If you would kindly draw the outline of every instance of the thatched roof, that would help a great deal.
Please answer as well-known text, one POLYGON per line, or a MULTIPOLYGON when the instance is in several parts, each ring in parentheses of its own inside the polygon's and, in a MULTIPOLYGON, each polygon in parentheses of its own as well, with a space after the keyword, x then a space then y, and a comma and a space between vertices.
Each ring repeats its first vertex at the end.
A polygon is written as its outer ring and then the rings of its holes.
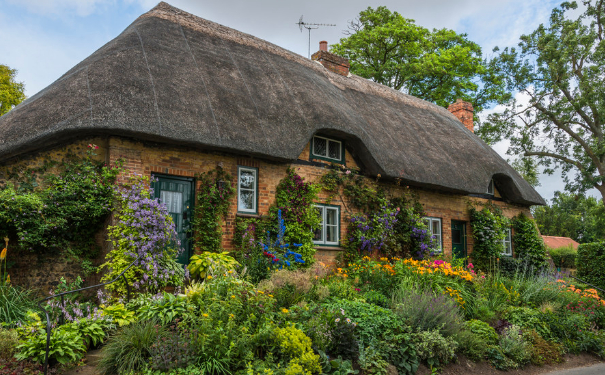
POLYGON ((370 175, 402 179, 407 184, 460 193, 485 193, 491 177, 495 178, 498 188, 508 200, 522 204, 544 204, 543 198, 499 156, 445 109, 356 76, 345 77, 331 72, 319 64, 260 39, 186 13, 165 3, 160 4, 133 22, 125 31, 73 68, 52 84, 0 118, 0 161, 82 137, 94 135, 117 135, 134 137, 144 140, 239 153, 285 162, 295 160, 315 133, 340 136, 370 175))

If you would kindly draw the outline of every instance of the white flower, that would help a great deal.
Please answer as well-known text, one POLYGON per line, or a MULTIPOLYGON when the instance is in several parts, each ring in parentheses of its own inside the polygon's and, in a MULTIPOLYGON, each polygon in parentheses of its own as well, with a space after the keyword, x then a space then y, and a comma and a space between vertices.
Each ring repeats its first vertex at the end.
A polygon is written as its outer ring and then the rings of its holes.
POLYGON ((347 323, 351 323, 351 319, 347 318, 346 321, 347 323))
POLYGON ((334 322, 339 322, 340 320, 340 318, 338 318, 334 320, 336 321, 334 322))

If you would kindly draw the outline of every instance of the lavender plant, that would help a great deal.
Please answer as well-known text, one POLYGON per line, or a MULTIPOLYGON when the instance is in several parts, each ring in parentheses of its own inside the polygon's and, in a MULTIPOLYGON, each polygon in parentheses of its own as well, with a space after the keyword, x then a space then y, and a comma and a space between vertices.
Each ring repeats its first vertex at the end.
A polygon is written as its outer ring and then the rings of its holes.
MULTIPOLYGON (((139 259, 135 265, 126 272, 127 281, 140 291, 156 291, 168 285, 182 285, 186 271, 179 267, 176 261, 176 256, 182 251, 172 219, 165 206, 153 198, 153 190, 148 188, 150 182, 149 178, 142 176, 130 177, 128 183, 116 188, 116 195, 120 209, 116 215, 116 224, 108 228, 110 240, 114 248, 106 255, 106 262, 99 268, 107 270, 101 280, 108 281, 116 277, 136 259, 139 259)), ((122 281, 107 285, 106 289, 119 295, 126 295, 126 286, 122 281)))

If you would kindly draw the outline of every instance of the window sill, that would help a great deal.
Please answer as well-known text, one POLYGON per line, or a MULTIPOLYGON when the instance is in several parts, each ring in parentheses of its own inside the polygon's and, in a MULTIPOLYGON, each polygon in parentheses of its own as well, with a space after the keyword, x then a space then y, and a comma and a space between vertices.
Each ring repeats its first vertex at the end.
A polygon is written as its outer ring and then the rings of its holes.
POLYGON ((345 249, 339 246, 335 245, 331 246, 321 245, 317 245, 313 247, 317 250, 337 251, 344 251, 345 249))
POLYGON ((249 213, 237 212, 236 215, 237 217, 248 218, 261 218, 264 216, 259 214, 249 213))

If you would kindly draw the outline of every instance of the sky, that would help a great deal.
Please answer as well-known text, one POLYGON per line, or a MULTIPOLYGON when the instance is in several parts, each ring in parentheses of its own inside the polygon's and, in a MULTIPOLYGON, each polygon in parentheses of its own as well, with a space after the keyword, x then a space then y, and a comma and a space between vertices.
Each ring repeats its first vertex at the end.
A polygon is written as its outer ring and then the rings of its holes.
MULTIPOLYGON (((308 0, 304 1, 274 0, 169 0, 170 4, 190 13, 261 38, 304 56, 308 53, 309 34, 304 28, 302 33, 296 24, 303 15, 303 22, 333 24, 337 26, 324 26, 311 31, 311 53, 317 51, 320 39, 333 44, 343 37, 349 21, 353 20, 364 8, 384 5, 427 28, 448 28, 460 33, 466 33, 469 39, 482 46, 483 54, 488 58, 495 46, 503 47, 517 45, 520 35, 529 33, 542 23, 547 23, 551 10, 563 0, 378 0, 308 0)), ((50 84, 68 70, 119 34, 140 15, 154 7, 158 0, 0 0, 0 63, 18 70, 17 80, 24 83, 27 96, 31 96, 50 84)), ((559 174, 551 176, 541 175, 541 186, 536 189, 546 199, 551 199, 556 191, 565 188, 559 174)), ((506 142, 493 146, 506 159, 506 142)))

